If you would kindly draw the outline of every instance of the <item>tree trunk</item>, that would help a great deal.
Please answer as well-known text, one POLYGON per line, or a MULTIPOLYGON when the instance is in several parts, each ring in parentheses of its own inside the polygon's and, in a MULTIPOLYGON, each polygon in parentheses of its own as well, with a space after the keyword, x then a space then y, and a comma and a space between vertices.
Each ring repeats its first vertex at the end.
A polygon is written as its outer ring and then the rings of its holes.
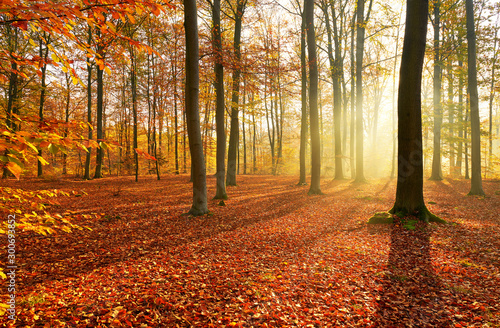
MULTIPOLYGON (((40 129, 44 123, 44 108, 46 89, 46 73, 48 53, 49 50, 47 46, 44 53, 43 48, 43 41, 40 37, 39 51, 39 55, 44 61, 40 69, 41 71, 41 88, 39 104, 39 111, 40 129)), ((40 177, 43 175, 43 167, 42 163, 39 159, 37 162, 37 176, 40 177)), ((43 153, 42 154, 42 149, 38 149, 38 156, 42 157, 43 153)), ((47 42, 48 42, 46 33, 44 33, 44 36, 47 42)))
POLYGON ((341 120, 342 101, 341 97, 340 78, 341 68, 339 67, 340 59, 340 46, 339 41, 335 8, 333 3, 324 1, 323 4, 323 9, 328 40, 328 49, 327 49, 330 66, 330 76, 332 80, 333 92, 333 100, 334 138, 335 168, 335 179, 338 180, 343 179, 342 158, 341 120), (329 12, 328 10, 330 6, 333 25, 333 32, 330 22, 329 12), (333 52, 333 42, 335 45, 335 58, 333 52))
POLYGON ((355 91, 356 87, 355 64, 355 37, 356 14, 354 14, 352 23, 351 36, 350 64, 351 86, 351 109, 350 132, 350 161, 351 175, 351 179, 355 179, 356 175, 355 156, 355 119, 355 108, 356 104, 355 99, 356 94, 355 91))
MULTIPOLYGON (((88 134, 88 141, 92 140, 92 130, 93 132, 92 123, 92 64, 89 57, 87 60, 87 112, 88 134)), ((91 152, 92 148, 89 146, 87 149, 85 164, 84 175, 84 180, 90 180, 90 172, 91 152)), ((89 25, 88 32, 88 43, 91 44, 92 40, 92 29, 89 25)))
POLYGON ((310 89, 309 94, 310 116, 311 142, 311 184, 308 194, 322 194, 320 187, 321 165, 321 145, 319 127, 318 100, 318 70, 316 50, 316 44, 314 24, 314 0, 304 0, 304 14, 306 22, 309 68, 310 89))
POLYGON ((300 55, 301 67, 301 119, 300 142, 300 172, 298 185, 306 185, 306 158, 307 136, 308 129, 307 118, 308 115, 307 110, 307 79, 306 56, 306 25, 304 12, 300 15, 302 16, 301 31, 300 37, 301 37, 300 55))
MULTIPOLYGON (((96 78, 97 86, 97 98, 96 109, 97 113, 96 122, 97 128, 96 134, 97 142, 100 143, 103 141, 103 97, 104 93, 103 86, 103 69, 100 64, 97 67, 97 80, 96 78)), ((96 152, 96 167, 95 171, 94 178, 102 178, 102 166, 104 154, 104 150, 101 144, 96 152)), ((101 48, 98 54, 100 54, 100 58, 103 60, 102 54, 103 49, 101 48)))
POLYGON ((428 8, 428 0, 407 0, 406 24, 400 74, 398 101, 398 172, 396 198, 394 206, 390 212, 394 214, 413 215, 425 221, 439 219, 428 211, 425 205, 423 195, 423 170, 422 137, 421 98, 422 71, 425 52, 428 8))
POLYGON ((363 57, 365 33, 364 6, 365 0, 357 0, 357 26, 356 49, 356 175, 355 182, 365 182, 364 171, 363 130, 364 132, 363 121, 363 92, 362 79, 363 57))
POLYGON ((238 117, 239 109, 239 93, 241 69, 240 65, 241 61, 241 41, 242 19, 245 10, 246 0, 238 0, 236 11, 234 14, 235 25, 234 36, 234 44, 233 44, 235 55, 236 66, 233 72, 232 99, 231 97, 231 121, 229 142, 228 151, 228 165, 227 170, 226 185, 232 186, 236 186, 236 177, 237 159, 239 135, 239 121, 238 117))
POLYGON ((440 50, 440 0, 437 0, 434 6, 434 22, 433 26, 434 30, 434 65, 433 88, 434 121, 434 126, 433 131, 434 135, 432 169, 430 180, 442 180, 441 155, 441 138, 442 116, 441 91, 442 77, 442 72, 440 50))
POLYGON ((134 160, 134 165, 135 181, 138 182, 139 166, 137 149, 138 147, 138 135, 137 100, 137 92, 136 69, 136 61, 135 52, 131 47, 130 51, 131 59, 131 72, 130 70, 131 78, 131 92, 132 100, 133 122, 133 138, 134 160))
POLYGON ((495 28, 494 40, 493 53, 493 57, 491 65, 491 77, 490 86, 489 109, 489 130, 488 137, 489 141, 488 162, 488 168, 493 171, 493 110, 493 103, 495 96, 495 88, 496 78, 495 80, 497 58, 498 54, 497 46, 498 42, 497 35, 498 37, 498 18, 497 20, 497 25, 495 28))
POLYGON ((481 166, 481 158, 480 129, 479 106, 479 102, 477 84, 476 47, 476 39, 474 19, 474 15, 473 0, 466 0, 467 39, 468 47, 468 85, 470 104, 471 126, 471 187, 469 195, 483 195, 485 194, 482 187, 481 166))
POLYGON ((217 137, 216 156, 216 193, 214 199, 227 199, 225 180, 225 164, 226 142, 225 120, 224 91, 224 81, 223 79, 224 73, 222 45, 220 10, 220 0, 214 0, 212 9, 213 27, 212 41, 214 50, 215 93, 216 93, 216 133, 217 137))
MULTIPOLYGON (((461 177, 462 171, 463 146, 464 130, 465 126, 464 123, 464 109, 463 94, 464 82, 462 70, 463 66, 463 61, 459 51, 458 64, 459 68, 458 93, 458 109, 457 117, 459 130, 458 131, 458 137, 459 137, 456 161, 456 175, 461 177)), ((462 42, 460 36, 458 42, 460 47, 462 42)))
POLYGON ((184 4, 186 48, 186 80, 185 93, 186 121, 189 137, 189 147, 191 155, 191 168, 193 184, 193 204, 188 214, 196 216, 203 215, 208 213, 207 198, 206 173, 203 150, 203 144, 201 138, 199 107, 199 54, 198 35, 197 12, 196 0, 184 0, 184 4))

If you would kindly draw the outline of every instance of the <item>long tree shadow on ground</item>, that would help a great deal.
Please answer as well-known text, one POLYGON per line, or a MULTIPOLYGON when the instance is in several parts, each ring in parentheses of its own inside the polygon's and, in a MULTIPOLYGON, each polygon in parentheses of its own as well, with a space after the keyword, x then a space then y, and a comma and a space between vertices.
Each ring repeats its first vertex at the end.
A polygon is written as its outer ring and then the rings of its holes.
POLYGON ((382 286, 377 304, 377 310, 374 320, 377 327, 444 327, 449 325, 449 316, 442 310, 443 286, 435 274, 431 263, 430 244, 431 226, 421 222, 414 224, 408 224, 403 221, 393 225, 391 233, 391 245, 387 267, 382 282, 382 286))

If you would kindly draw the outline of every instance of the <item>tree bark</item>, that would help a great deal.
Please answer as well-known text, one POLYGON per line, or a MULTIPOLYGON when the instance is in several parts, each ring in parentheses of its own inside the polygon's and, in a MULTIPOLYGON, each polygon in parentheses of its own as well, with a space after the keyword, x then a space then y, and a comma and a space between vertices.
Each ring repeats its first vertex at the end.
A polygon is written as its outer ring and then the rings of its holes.
POLYGON ((193 204, 188 214, 196 216, 208 214, 206 178, 206 173, 200 127, 199 104, 199 53, 198 34, 197 11, 196 0, 184 0, 184 20, 186 44, 186 80, 185 91, 186 121, 189 138, 189 147, 191 155, 191 160, 193 187, 193 204))
POLYGON ((246 0, 238 0, 234 19, 235 21, 234 40, 233 49, 234 47, 236 65, 233 72, 232 96, 231 101, 231 121, 229 142, 228 151, 228 163, 226 181, 226 185, 232 186, 236 186, 236 174, 238 149, 239 133, 239 121, 238 117, 239 111, 239 96, 241 67, 241 41, 242 19, 245 10, 246 0))
POLYGON ((442 116, 441 94, 442 72, 440 50, 440 0, 436 0, 434 7, 434 22, 433 26, 434 30, 434 65, 433 88, 434 121, 434 126, 433 131, 434 135, 433 142, 433 151, 432 170, 430 180, 442 180, 441 155, 441 138, 442 116))
POLYGON ((138 147, 138 128, 137 105, 137 88, 136 65, 136 59, 135 52, 133 48, 130 49, 131 61, 131 72, 130 70, 131 78, 131 90, 132 100, 133 122, 133 139, 134 159, 134 163, 135 181, 138 182, 139 166, 138 155, 137 151, 138 147))
POLYGON ((214 81, 216 97, 216 133, 217 137, 216 156, 216 194, 214 199, 227 199, 225 180, 225 164, 226 142, 225 120, 224 93, 224 83, 223 79, 224 73, 222 45, 220 10, 220 0, 214 0, 212 8, 213 30, 212 41, 214 50, 214 62, 215 81, 214 81))
MULTIPOLYGON (((103 75, 104 71, 101 65, 97 65, 97 76, 96 80, 97 86, 97 93, 96 110, 97 114, 96 121, 97 128, 96 134, 97 142, 100 143, 103 141, 103 98, 104 94, 103 83, 103 75)), ((104 150, 101 144, 100 145, 96 152, 96 167, 95 171, 94 178, 102 178, 102 166, 104 155, 104 150)), ((100 59, 104 60, 103 52, 104 50, 102 46, 98 46, 98 50, 97 53, 100 59)))
POLYGON ((301 15, 302 20, 301 27, 301 35, 300 33, 301 41, 300 51, 301 73, 301 119, 300 142, 300 148, 299 152, 300 160, 300 172, 298 185, 306 185, 306 158, 307 136, 308 131, 307 118, 307 78, 306 55, 306 25, 304 11, 301 15))
POLYGON ((425 221, 439 220, 428 211, 425 205, 423 195, 423 165, 422 140, 421 93, 422 72, 425 50, 427 26, 428 0, 407 0, 406 24, 400 74, 398 101, 398 170, 396 200, 394 205, 390 212, 394 214, 413 215, 425 221))
POLYGON ((468 47, 468 85, 470 104, 471 126, 471 187, 469 195, 485 195, 482 187, 481 164, 481 157, 480 130, 479 107, 479 102, 477 85, 476 40, 473 1, 471 0, 466 0, 467 39, 468 47))
POLYGON ((318 100, 318 71, 316 49, 316 44, 314 24, 314 0, 304 0, 304 13, 306 22, 307 38, 309 65, 309 79, 310 83, 309 94, 310 116, 311 142, 311 184, 308 194, 322 194, 320 187, 321 163, 321 145, 319 127, 318 100))
MULTIPOLYGON (((40 69, 42 74, 41 79, 41 87, 39 105, 39 112, 40 128, 44 123, 44 107, 46 91, 46 74, 48 54, 49 49, 45 46, 45 53, 43 47, 43 41, 40 37, 39 54, 40 58, 43 58, 43 63, 40 69)), ((37 176, 40 177, 43 175, 43 167, 42 163, 39 159, 37 162, 37 176)), ((42 157, 43 154, 42 149, 39 149, 38 156, 42 157)), ((45 40, 48 42, 46 33, 44 33, 45 40)))
POLYGON ((365 35, 364 4, 365 0, 357 0, 357 24, 356 47, 356 175, 355 182, 365 182, 366 180, 364 176, 364 167, 363 134, 364 129, 363 118, 363 92, 362 79, 363 59, 364 43, 365 35))
MULTIPOLYGON (((88 135, 88 141, 92 140, 92 130, 93 132, 92 123, 92 64, 89 57, 87 60, 87 113, 88 135)), ((85 163, 84 176, 84 180, 90 180, 90 170, 91 154, 92 148, 88 146, 87 150, 85 163)), ((88 44, 90 45, 92 41, 92 29, 89 25, 88 30, 88 44)))

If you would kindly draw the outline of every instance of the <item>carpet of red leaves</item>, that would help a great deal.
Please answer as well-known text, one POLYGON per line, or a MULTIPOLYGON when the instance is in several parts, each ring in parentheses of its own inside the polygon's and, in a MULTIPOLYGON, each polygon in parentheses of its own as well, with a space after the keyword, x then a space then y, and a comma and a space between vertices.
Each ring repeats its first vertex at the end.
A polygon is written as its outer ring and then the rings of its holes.
MULTIPOLYGON (((209 200, 210 216, 190 217, 181 215, 189 210, 192 197, 187 175, 164 176, 161 181, 143 176, 137 184, 131 177, 112 178, 90 181, 64 180, 57 181, 29 180, 1 182, 2 186, 30 189, 56 189, 77 191, 68 197, 59 197, 49 208, 51 213, 71 213, 74 223, 93 228, 45 236, 22 234, 18 236, 17 319, 14 323, 0 316, 0 325, 22 327, 369 327, 500 327, 500 182, 484 181, 485 197, 467 196, 470 181, 464 180, 426 181, 424 187, 429 210, 451 224, 417 224, 413 231, 401 225, 367 225, 367 220, 373 213, 390 209, 394 201, 395 181, 372 181, 366 184, 354 184, 350 181, 323 180, 322 189, 325 195, 307 196, 308 186, 296 186, 297 177, 238 176, 239 187, 228 187, 229 198, 222 207, 217 200, 209 200)), ((214 195, 215 178, 208 177, 209 197, 214 195)), ((4 265, 6 242, 2 239, 2 265, 4 265)), ((3 303, 6 296, 6 288, 1 288, 3 303)))

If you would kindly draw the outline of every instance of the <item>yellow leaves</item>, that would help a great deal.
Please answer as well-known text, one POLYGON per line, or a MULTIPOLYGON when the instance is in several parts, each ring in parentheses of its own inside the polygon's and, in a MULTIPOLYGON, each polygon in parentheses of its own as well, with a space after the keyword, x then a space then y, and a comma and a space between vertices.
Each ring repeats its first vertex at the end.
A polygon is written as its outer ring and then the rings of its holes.
POLYGON ((50 163, 46 161, 43 157, 39 156, 37 156, 38 161, 43 165, 46 165, 50 163))
MULTIPOLYGON (((4 303, 0 303, 0 316, 6 315, 5 314, 8 308, 10 308, 10 306, 9 305, 4 303)), ((5 277, 4 280, 6 277, 5 275, 5 277)))
POLYGON ((58 56, 54 53, 52 53, 51 56, 52 60, 57 63, 61 61, 60 60, 58 56))

